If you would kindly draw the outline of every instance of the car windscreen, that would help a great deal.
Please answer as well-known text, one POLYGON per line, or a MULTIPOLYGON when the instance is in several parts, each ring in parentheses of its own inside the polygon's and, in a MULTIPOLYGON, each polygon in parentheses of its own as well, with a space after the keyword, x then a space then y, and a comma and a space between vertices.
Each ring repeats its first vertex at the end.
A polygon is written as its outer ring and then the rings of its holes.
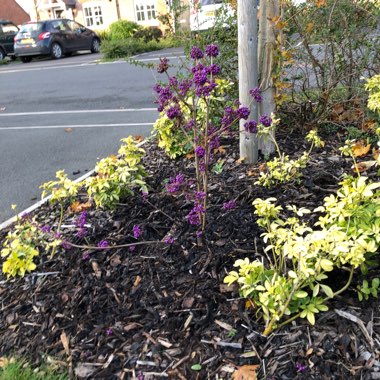
POLYGON ((223 0, 202 0, 201 1, 200 0, 201 6, 212 5, 219 4, 223 3, 223 0))
POLYGON ((37 32, 41 31, 43 27, 43 23, 38 22, 36 23, 31 23, 23 24, 20 28, 20 32, 23 33, 30 33, 37 32))

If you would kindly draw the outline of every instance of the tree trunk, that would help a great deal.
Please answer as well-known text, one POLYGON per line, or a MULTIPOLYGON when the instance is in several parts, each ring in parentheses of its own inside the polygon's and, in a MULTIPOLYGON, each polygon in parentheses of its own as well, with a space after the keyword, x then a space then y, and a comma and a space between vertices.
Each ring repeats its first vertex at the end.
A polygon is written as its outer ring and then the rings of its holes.
MULTIPOLYGON (((257 52, 257 5, 256 0, 238 0, 237 6, 238 20, 238 56, 239 78, 239 100, 242 105, 246 106, 250 105, 250 119, 258 119, 258 110, 257 103, 253 102, 249 92, 250 89, 257 87, 258 83, 257 65, 258 61, 257 52)), ((248 163, 255 163, 258 159, 258 143, 256 135, 245 131, 244 126, 245 120, 240 120, 240 157, 245 157, 248 163)))
MULTIPOLYGON (((273 80, 274 60, 274 52, 276 48, 276 34, 274 22, 271 20, 280 15, 280 11, 279 0, 268 0, 260 3, 264 4, 261 9, 259 32, 259 64, 260 86, 262 92, 263 102, 260 104, 259 115, 269 115, 276 110, 275 95, 275 88, 273 80)), ((276 150, 273 141, 267 136, 263 136, 259 142, 259 150, 266 156, 271 154, 276 150)))

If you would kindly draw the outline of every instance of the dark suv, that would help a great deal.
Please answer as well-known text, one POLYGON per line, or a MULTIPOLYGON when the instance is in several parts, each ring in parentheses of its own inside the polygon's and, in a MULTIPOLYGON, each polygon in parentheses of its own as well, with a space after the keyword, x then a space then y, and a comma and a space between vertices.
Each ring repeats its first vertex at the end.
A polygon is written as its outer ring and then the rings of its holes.
POLYGON ((19 30, 17 26, 10 21, 6 20, 0 19, 0 60, 2 60, 8 55, 13 59, 15 58, 13 45, 15 36, 19 30))
POLYGON ((19 31, 14 40, 14 50, 16 57, 20 57, 21 61, 25 63, 31 61, 33 57, 40 56, 49 55, 54 59, 58 59, 65 55, 70 56, 74 51, 85 50, 89 50, 94 53, 99 52, 100 46, 100 39, 95 32, 81 25, 74 21, 66 19, 56 19, 26 23, 21 26, 19 31))

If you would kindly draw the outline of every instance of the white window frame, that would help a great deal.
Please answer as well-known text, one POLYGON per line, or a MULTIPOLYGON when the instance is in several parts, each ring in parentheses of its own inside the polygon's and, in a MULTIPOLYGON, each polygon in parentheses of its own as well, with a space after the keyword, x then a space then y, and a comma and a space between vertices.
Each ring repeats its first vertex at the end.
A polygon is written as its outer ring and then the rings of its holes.
POLYGON ((95 2, 97 3, 87 3, 83 4, 83 13, 84 23, 86 27, 101 27, 104 25, 102 7, 100 2, 95 2))
POLYGON ((156 0, 135 0, 135 18, 137 23, 148 24, 156 23, 157 18, 157 4, 156 0))

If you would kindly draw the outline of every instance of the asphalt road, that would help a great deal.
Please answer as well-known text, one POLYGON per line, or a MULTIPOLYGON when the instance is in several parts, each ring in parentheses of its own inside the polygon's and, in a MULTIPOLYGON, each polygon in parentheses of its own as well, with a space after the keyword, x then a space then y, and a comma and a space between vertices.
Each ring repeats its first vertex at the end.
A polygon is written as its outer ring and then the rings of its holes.
MULTIPOLYGON (((83 175, 94 167, 98 159, 117 152, 121 138, 131 135, 141 135, 148 136, 157 117, 152 88, 156 80, 156 73, 152 70, 120 61, 105 63, 99 62, 101 55, 83 53, 59 60, 37 60, 27 64, 22 64, 17 61, 8 65, 0 65, 0 223, 14 215, 10 205, 17 204, 17 211, 20 212, 40 199, 40 184, 54 179, 56 171, 64 169, 72 179, 83 175)), ((174 57, 183 55, 181 49, 169 49, 165 51, 141 54, 136 60, 156 63, 160 56, 172 57, 172 63, 177 61, 174 57)))

